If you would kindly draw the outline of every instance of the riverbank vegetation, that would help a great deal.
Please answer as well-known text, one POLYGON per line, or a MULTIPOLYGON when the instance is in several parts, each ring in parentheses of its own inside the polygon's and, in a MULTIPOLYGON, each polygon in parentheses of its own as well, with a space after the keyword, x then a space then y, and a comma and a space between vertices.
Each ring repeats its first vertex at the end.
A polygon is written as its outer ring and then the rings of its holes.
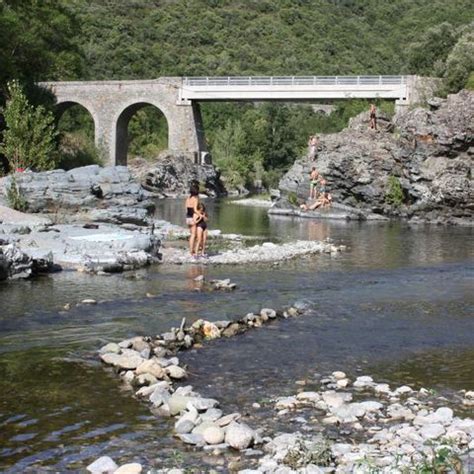
MULTIPOLYGON (((0 5, 0 103, 4 103, 7 96, 6 82, 15 78, 26 84, 41 80, 86 80, 155 78, 161 76, 228 75, 303 75, 410 74, 434 75, 443 79, 442 93, 454 92, 471 83, 469 76, 474 68, 474 39, 472 28, 474 13, 468 0, 437 0, 378 2, 374 0, 306 1, 189 0, 185 2, 129 1, 102 2, 90 0, 44 2, 3 0, 0 5)), ((230 185, 240 186, 262 181, 267 186, 274 185, 279 175, 303 152, 308 134, 340 131, 346 124, 349 117, 367 108, 367 101, 349 101, 336 104, 335 112, 329 115, 314 112, 310 105, 268 104, 202 104, 202 111, 209 149, 230 185)), ((68 168, 91 162, 98 162, 100 157, 94 149, 91 119, 86 112, 77 109, 59 123, 60 137, 56 142, 61 154, 60 166, 68 168)), ((136 113, 129 126, 130 154, 153 158, 167 146, 167 126, 163 115, 149 106, 136 113)), ((45 101, 30 93, 33 105, 45 101)), ((0 119, 0 130, 5 128, 4 120, 0 119)))

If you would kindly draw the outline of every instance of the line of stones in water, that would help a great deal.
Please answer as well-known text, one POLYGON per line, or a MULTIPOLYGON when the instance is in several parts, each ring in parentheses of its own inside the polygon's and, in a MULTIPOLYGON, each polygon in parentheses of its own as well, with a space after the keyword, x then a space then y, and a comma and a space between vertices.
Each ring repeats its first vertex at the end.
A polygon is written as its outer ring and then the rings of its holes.
MULTIPOLYGON (((224 337, 232 337, 275 320, 301 316, 310 309, 303 303, 297 303, 282 312, 264 308, 257 314, 250 313, 236 321, 223 321, 211 322, 200 319, 187 328, 184 318, 180 326, 155 337, 135 337, 116 344, 110 343, 100 349, 100 358, 105 364, 113 366, 127 385, 135 389, 136 397, 149 402, 155 415, 175 418, 174 433, 183 442, 217 455, 231 449, 260 456, 258 469, 243 469, 242 473, 306 474, 328 472, 408 472, 421 466, 468 464, 474 461, 474 419, 455 417, 451 408, 444 406, 439 407, 440 401, 423 388, 417 392, 405 385, 392 391, 388 384, 374 382, 371 377, 363 376, 352 382, 340 371, 320 381, 323 388, 319 391, 302 391, 294 396, 276 399, 277 417, 291 416, 305 410, 310 412, 311 424, 302 415, 295 418, 304 431, 314 431, 314 423, 318 426, 316 434, 296 432, 277 435, 273 438, 263 436, 262 429, 255 430, 242 422, 240 413, 224 414, 217 400, 203 397, 190 386, 175 386, 186 378, 187 373, 176 355, 181 351, 200 347, 207 341, 224 337), (337 442, 330 442, 327 433, 338 431, 337 442), (267 454, 251 449, 260 445, 267 454), (360 398, 353 403, 353 397, 360 398)), ((467 406, 474 406, 474 392, 464 392, 462 403, 467 406)), ((89 469, 93 473, 104 471, 89 469)))

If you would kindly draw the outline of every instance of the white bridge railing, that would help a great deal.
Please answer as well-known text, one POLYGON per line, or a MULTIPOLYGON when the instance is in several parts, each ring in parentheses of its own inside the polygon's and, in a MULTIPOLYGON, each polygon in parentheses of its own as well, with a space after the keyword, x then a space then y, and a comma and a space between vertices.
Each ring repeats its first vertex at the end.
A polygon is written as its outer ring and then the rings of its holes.
POLYGON ((377 76, 256 76, 202 77, 183 77, 183 86, 208 87, 243 86, 249 87, 254 86, 317 86, 346 85, 350 86, 365 85, 403 85, 407 83, 406 76, 392 76, 381 75, 377 76))

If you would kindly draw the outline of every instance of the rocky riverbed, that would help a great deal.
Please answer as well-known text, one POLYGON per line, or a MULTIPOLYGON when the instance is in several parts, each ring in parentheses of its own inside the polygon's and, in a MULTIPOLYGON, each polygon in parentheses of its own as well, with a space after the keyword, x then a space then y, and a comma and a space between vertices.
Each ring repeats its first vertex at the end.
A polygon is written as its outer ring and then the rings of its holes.
MULTIPOLYGON (((100 359, 115 370, 131 394, 148 403, 154 415, 174 418, 174 435, 184 443, 218 457, 237 450, 244 455, 243 460, 229 463, 228 470, 249 474, 278 473, 377 472, 392 473, 445 470, 464 472, 474 461, 474 419, 456 416, 454 409, 474 407, 474 392, 460 391, 455 400, 448 401, 424 387, 417 391, 406 385, 394 388, 385 383, 377 383, 369 376, 359 376, 353 381, 341 370, 324 377, 316 376, 315 380, 298 381, 299 389, 294 395, 273 399, 274 416, 288 426, 301 426, 297 431, 271 433, 245 422, 245 415, 238 413, 224 414, 217 399, 203 397, 190 386, 178 385, 187 377, 187 369, 181 365, 177 356, 180 351, 199 348, 212 340, 231 337, 283 318, 301 317, 310 309, 303 303, 296 303, 282 312, 267 308, 233 321, 210 322, 200 319, 187 328, 185 319, 179 327, 154 337, 137 337, 104 346, 100 351, 100 359)), ((114 472, 117 467, 110 458, 103 457, 87 467, 93 473, 114 472)), ((185 472, 172 468, 159 471, 165 473, 185 472)), ((140 472, 143 466, 135 464, 132 468, 140 472)))
POLYGON ((408 219, 413 222, 430 222, 448 224, 472 225, 474 206, 471 174, 474 146, 474 92, 465 90, 444 99, 429 100, 426 106, 400 111, 390 120, 380 121, 379 131, 368 130, 368 114, 364 113, 352 119, 346 129, 339 133, 323 135, 316 161, 311 161, 306 158, 298 159, 279 183, 283 196, 279 208, 299 212, 298 206, 294 206, 294 196, 303 202, 309 194, 309 175, 314 165, 326 180, 334 202, 351 208, 349 215, 368 217, 373 214, 408 219), (292 193, 293 199, 287 200, 292 193))

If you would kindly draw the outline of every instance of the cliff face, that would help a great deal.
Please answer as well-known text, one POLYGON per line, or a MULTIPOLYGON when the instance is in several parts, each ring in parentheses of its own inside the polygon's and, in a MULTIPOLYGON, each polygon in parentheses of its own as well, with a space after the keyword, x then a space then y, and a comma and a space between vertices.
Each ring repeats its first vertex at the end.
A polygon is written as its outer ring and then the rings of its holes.
POLYGON ((301 198, 307 198, 309 191, 309 174, 313 165, 327 180, 329 189, 335 201, 356 208, 388 216, 398 216, 418 220, 452 223, 468 223, 473 216, 474 204, 472 189, 472 169, 474 149, 474 92, 462 91, 445 99, 434 99, 429 102, 430 109, 417 108, 399 113, 391 121, 379 120, 379 131, 368 130, 368 112, 352 119, 347 129, 339 133, 322 136, 320 149, 316 161, 312 162, 306 158, 298 159, 280 182, 279 186, 283 194, 293 192, 301 198))

